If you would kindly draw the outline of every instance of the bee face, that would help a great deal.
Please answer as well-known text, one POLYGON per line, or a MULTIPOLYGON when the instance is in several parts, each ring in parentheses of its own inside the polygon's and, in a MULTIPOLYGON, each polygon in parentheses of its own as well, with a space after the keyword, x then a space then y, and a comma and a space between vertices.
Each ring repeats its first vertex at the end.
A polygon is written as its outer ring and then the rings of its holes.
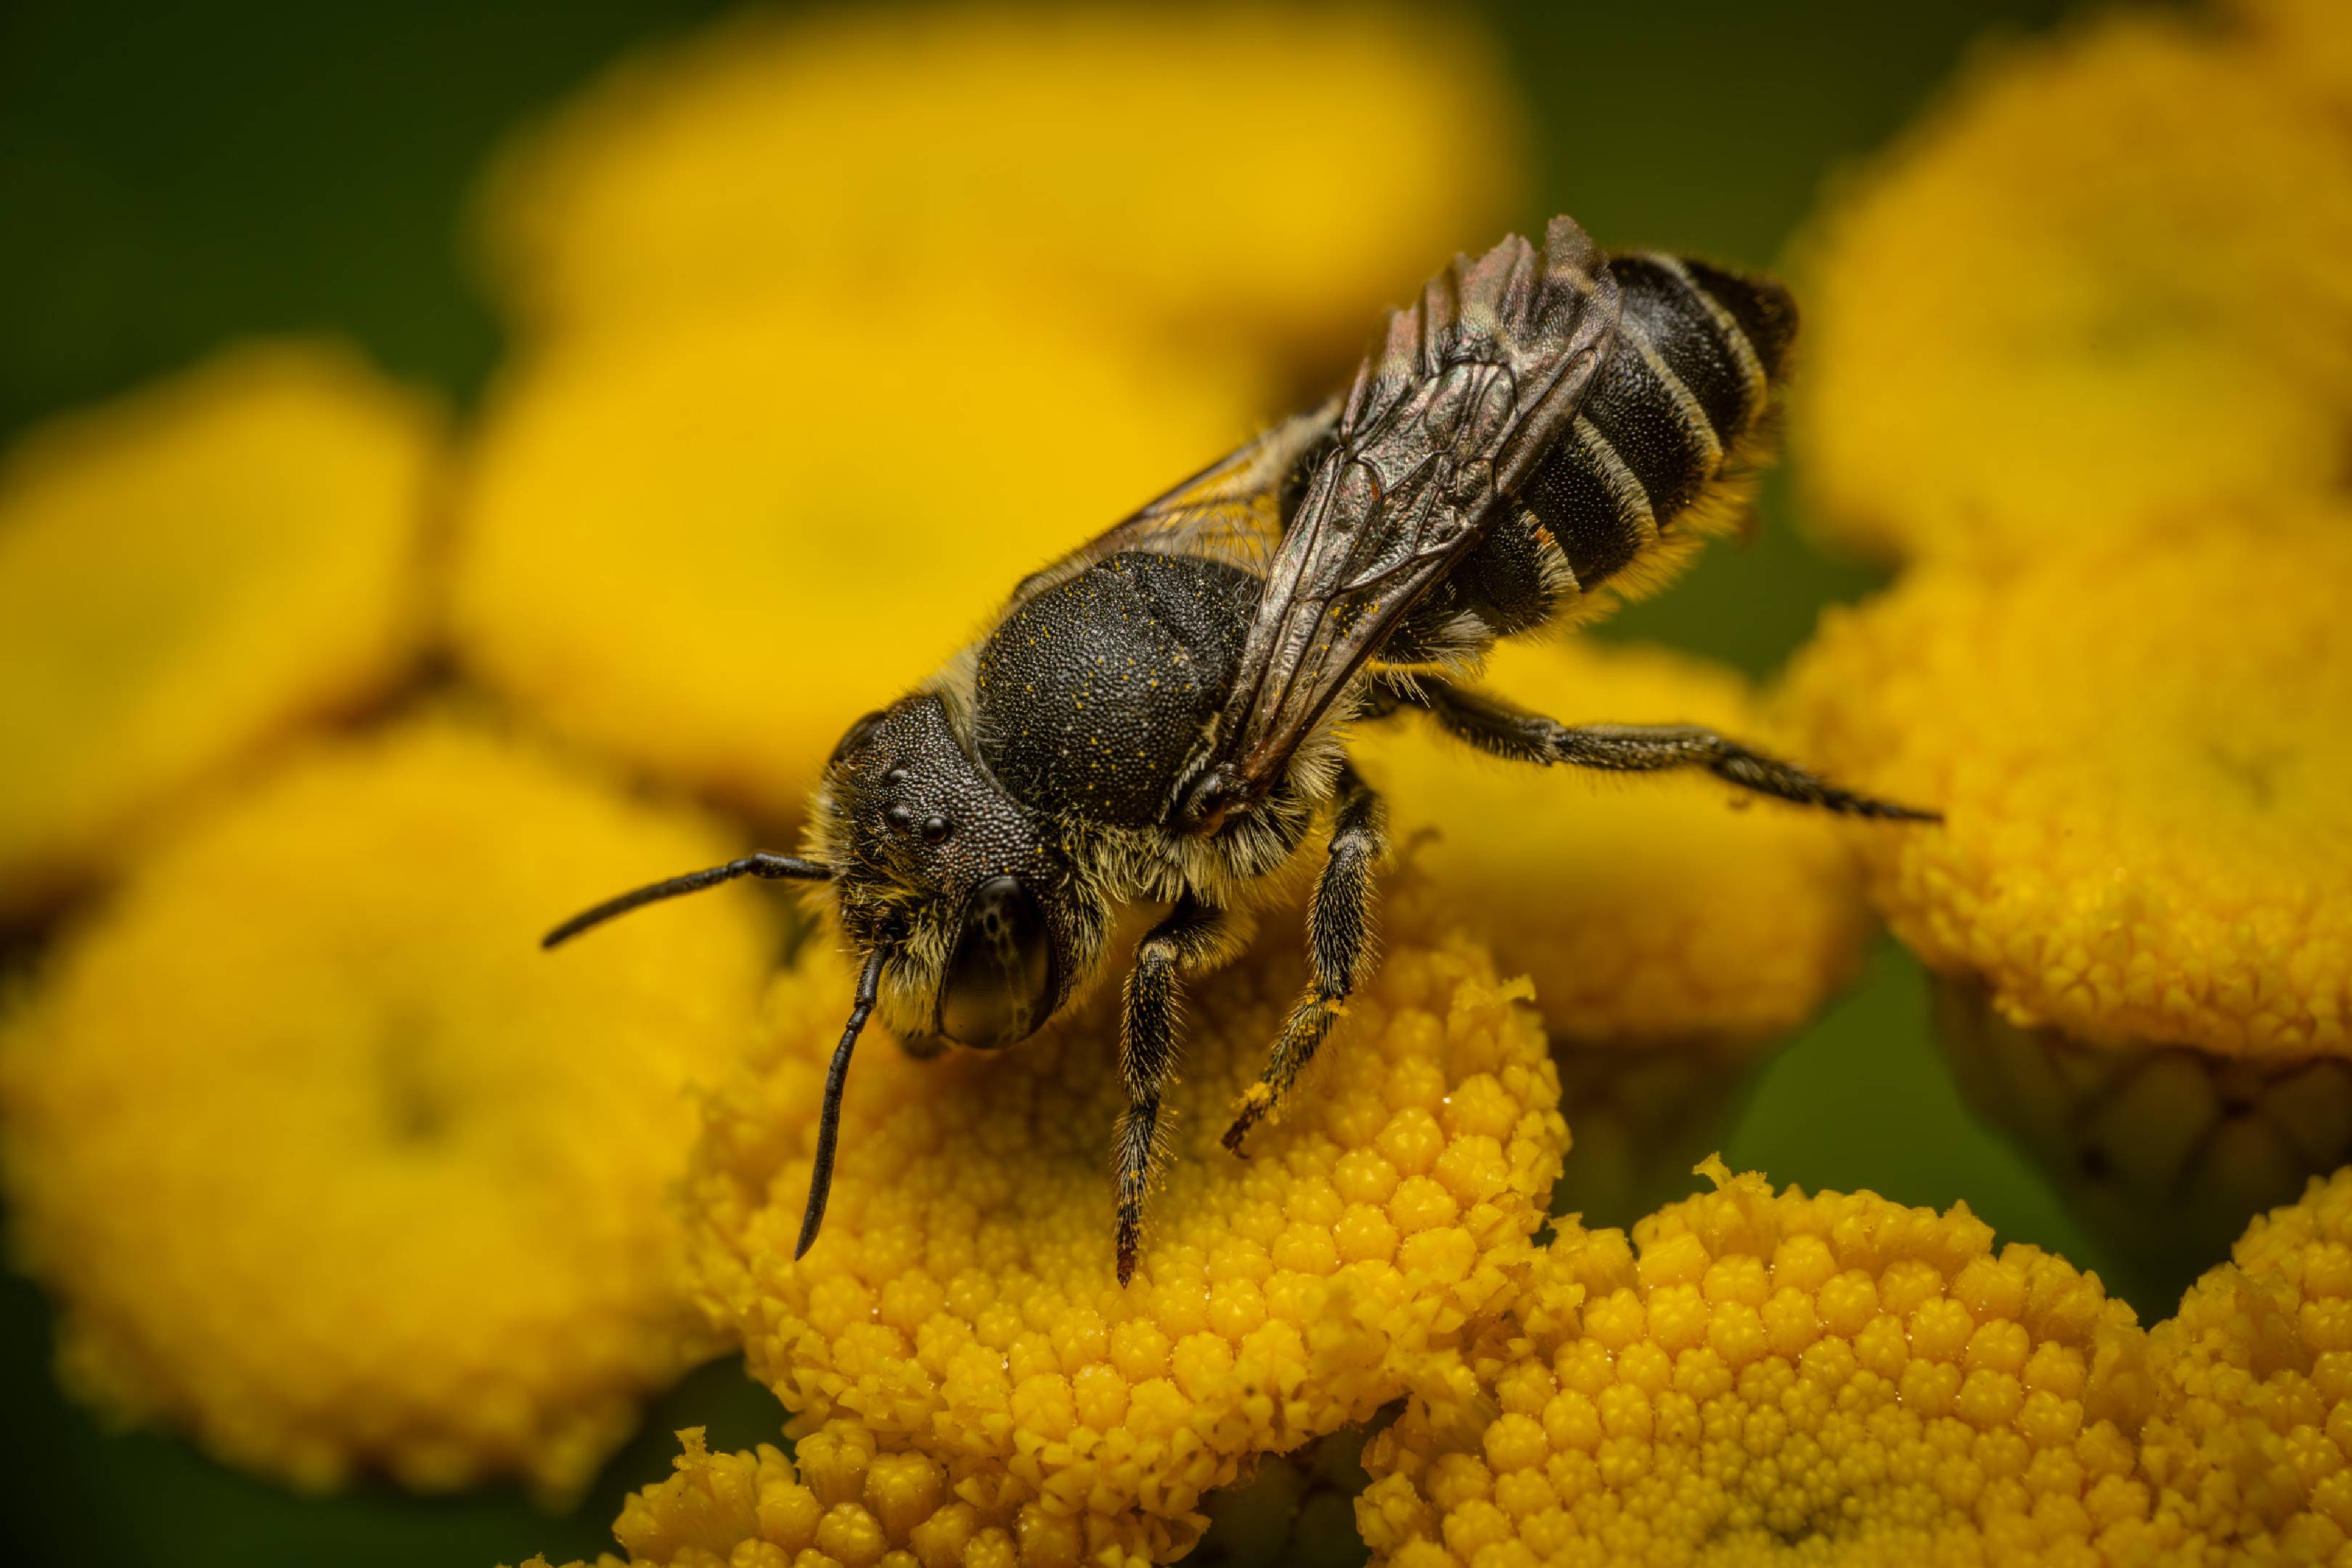
POLYGON ((940 1037, 971 1047, 993 1050, 1024 1038, 1054 1016, 1099 942, 1066 863, 1051 846, 1050 824, 999 789, 965 754, 938 696, 919 693, 856 722, 837 747, 817 799, 816 829, 822 857, 838 869, 833 882, 843 931, 857 947, 892 951, 882 975, 884 1015, 895 1031, 909 1038, 940 1037))

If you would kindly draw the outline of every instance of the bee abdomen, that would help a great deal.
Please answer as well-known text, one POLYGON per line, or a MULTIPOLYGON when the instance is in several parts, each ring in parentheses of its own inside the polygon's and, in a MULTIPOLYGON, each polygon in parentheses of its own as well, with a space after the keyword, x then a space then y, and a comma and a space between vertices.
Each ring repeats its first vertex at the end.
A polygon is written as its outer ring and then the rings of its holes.
POLYGON ((1579 589, 1589 591, 1623 574, 1687 527, 1764 418, 1795 327, 1795 307, 1780 286, 1696 262, 1654 254, 1617 258, 1609 263, 1623 300, 1616 341, 1576 420, 1519 489, 1518 500, 1559 549, 1579 589))

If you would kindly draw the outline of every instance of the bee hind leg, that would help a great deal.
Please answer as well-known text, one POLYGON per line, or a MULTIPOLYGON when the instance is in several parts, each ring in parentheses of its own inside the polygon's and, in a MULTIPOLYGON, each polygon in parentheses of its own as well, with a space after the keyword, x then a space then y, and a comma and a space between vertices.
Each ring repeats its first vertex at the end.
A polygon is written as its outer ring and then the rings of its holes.
POLYGON ((1246 933, 1242 921, 1187 894, 1141 941, 1123 994, 1120 1064, 1129 1100, 1115 1136, 1118 1203, 1117 1245, 1118 1282, 1125 1287, 1135 1272, 1141 1235, 1142 1208, 1160 1154, 1159 1118, 1162 1093, 1175 1078, 1177 1018, 1181 978, 1215 967, 1237 952, 1246 933))
POLYGON ((1351 766, 1342 767, 1328 856, 1316 885, 1307 922, 1313 980, 1287 1019, 1261 1078, 1243 1097, 1223 1142, 1235 1154, 1253 1126, 1272 1113, 1341 1016, 1345 1002, 1370 972, 1373 947, 1373 871, 1386 850, 1386 812, 1379 796, 1351 766))
POLYGON ((1446 731, 1472 745, 1506 759, 1617 772, 1649 772, 1696 767, 1742 789, 1844 815, 1899 821, 1939 822, 1938 815, 1847 791, 1798 766, 1775 759, 1702 726, 1595 724, 1571 726, 1446 681, 1424 679, 1405 700, 1426 710, 1446 731))

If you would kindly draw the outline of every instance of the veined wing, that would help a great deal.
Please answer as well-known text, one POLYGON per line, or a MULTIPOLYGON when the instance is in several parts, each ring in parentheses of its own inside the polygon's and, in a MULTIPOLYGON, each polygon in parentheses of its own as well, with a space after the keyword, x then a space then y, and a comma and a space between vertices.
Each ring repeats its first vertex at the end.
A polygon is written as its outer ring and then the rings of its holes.
POLYGON ((1601 251, 1565 216, 1550 223, 1541 252, 1515 236, 1474 262, 1464 257, 1427 286, 1416 305, 1391 313, 1384 344, 1361 366, 1333 428, 1334 437, 1277 544, 1232 694, 1180 784, 1173 805, 1177 822, 1204 833, 1274 789, 1300 745, 1417 601, 1479 543, 1502 496, 1513 492, 1572 419, 1615 336, 1619 300, 1601 251))
POLYGON ((1335 395, 1315 409, 1292 416, 1054 563, 1021 581, 1011 600, 1015 607, 1040 591, 1112 554, 1129 551, 1200 556, 1231 562, 1262 576, 1275 561, 1283 533, 1282 504, 1286 482, 1306 478, 1299 467, 1339 421, 1342 402, 1335 395))

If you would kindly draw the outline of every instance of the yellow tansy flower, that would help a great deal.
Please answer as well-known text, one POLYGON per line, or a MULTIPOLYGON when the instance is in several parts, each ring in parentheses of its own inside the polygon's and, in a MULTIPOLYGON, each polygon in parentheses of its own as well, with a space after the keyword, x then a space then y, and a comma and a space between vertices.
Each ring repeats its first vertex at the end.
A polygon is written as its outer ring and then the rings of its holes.
POLYGON ((1990 1229, 1960 1205, 1943 1215, 1864 1194, 1782 1193, 1709 1162, 1717 1190, 1667 1207, 1633 1231, 1566 1229, 1538 1261, 1525 1298, 1477 1341, 1454 1384, 1420 1394, 1365 1453, 1373 1479, 1357 1510, 1376 1562, 1408 1568, 1551 1564, 1987 1563, 2149 1562, 2181 1532, 2150 1519, 2148 1489, 2135 1478, 2135 1438, 2149 1406, 2145 1341, 2129 1310, 2062 1259, 2021 1244, 1995 1249, 1990 1229))
MULTIPOLYGON (((1519 99, 1491 41, 1440 12, 1380 5, 1264 8, 1231 4, 1182 10, 1129 5, 898 5, 793 17, 740 15, 677 48, 629 62, 511 153, 486 194, 486 224, 495 274, 515 313, 541 331, 632 321, 713 304, 731 309, 772 291, 901 300, 957 276, 1027 280, 1068 308, 1215 337, 1353 349, 1377 304, 1411 296, 1436 256, 1488 244, 1516 213, 1525 179, 1519 99)), ((1062 439, 1041 423, 1031 442, 1062 439)))
MULTIPOLYGON (((1871 928, 1853 858, 1827 816, 1761 803, 1709 779, 1675 775, 1630 781, 1495 761, 1420 725, 1368 729, 1354 748, 1390 801, 1392 828, 1444 916, 1491 946, 1503 972, 1529 973, 1563 1078, 1564 1108, 1576 1131, 1559 1203, 1588 1215, 1629 1219, 1656 1205, 1645 1194, 1662 1180, 1683 1191, 1691 1162, 1711 1146, 1745 1070, 1761 1048, 1796 1030, 1853 976, 1871 928)), ((1556 641, 1498 649, 1486 684, 1510 700, 1569 721, 1701 722, 1765 742, 1773 731, 1738 673, 1667 650, 1556 641)))
POLYGON ((333 344, 294 342, 241 347, 114 404, 56 419, 24 439, 0 463, 0 913, 25 913, 126 857, 161 810, 308 719, 368 701, 404 671, 420 643, 423 532, 444 474, 439 412, 333 344))
MULTIPOLYGON (((1055 1555, 1055 1526, 1035 1515, 974 1503, 960 1495, 940 1462, 913 1452, 884 1452, 870 1431, 852 1422, 834 1422, 800 1439, 790 1457, 770 1445, 750 1453, 712 1454, 699 1427, 679 1432, 683 1450, 669 1479, 629 1496, 614 1531, 635 1568, 992 1568, 1078 1559, 1055 1555)), ((601 1556, 599 1568, 620 1568, 622 1558, 601 1556)), ((548 1568, 544 1557, 532 1559, 524 1568, 548 1568)))
POLYGON ((1498 984, 1487 957, 1399 898, 1390 951, 1275 1129, 1242 1161, 1218 1144, 1234 1099, 1255 1077, 1298 984, 1299 963, 1279 942, 1195 984, 1168 1168, 1132 1287, 1116 1283, 1108 1154, 1119 1106, 1111 996, 1010 1053, 915 1061, 884 1050, 860 1059, 845 1103, 839 1169, 824 1234, 801 1264, 790 1262, 808 1183, 816 1102, 851 984, 840 962, 819 952, 776 984, 751 1068, 714 1099, 688 1189, 703 1300, 804 1428, 839 1415, 944 1464, 966 1500, 1022 1510, 1096 1563, 1171 1559, 1200 1534, 1202 1494, 1234 1482, 1260 1455, 1285 1451, 1368 1416, 1403 1390, 1409 1372, 1501 1300, 1542 1215, 1566 1138, 1553 1071, 1522 983, 1498 984))
POLYGON ((793 816, 849 722, 931 673, 1029 570, 1081 542, 1249 434, 1255 379, 1196 358, 1177 363, 1125 338, 1003 310, 971 291, 932 291, 857 308, 803 297, 572 343, 539 359, 498 400, 476 454, 456 552, 453 621, 463 656, 486 680, 565 731, 646 767, 776 816, 793 816))
POLYGON ((2151 1363, 2158 1382, 2159 1413, 2143 1437, 2143 1466, 2160 1491, 2162 1505, 2192 1523, 2214 1546, 2210 1561, 2325 1563, 2352 1561, 2352 1170, 2313 1183, 2300 1202, 2255 1220, 2235 1249, 2234 1261, 2210 1271, 2184 1299, 2179 1316, 2150 1331, 2151 1363))
POLYGON ((735 893, 632 921, 593 952, 541 953, 534 939, 551 919, 614 887, 724 854, 727 841, 695 819, 651 810, 490 735, 441 721, 311 752, 149 860, 99 918, 67 942, 0 1033, 0 1142, 18 1256, 61 1305, 61 1372, 71 1387, 130 1419, 186 1427, 216 1456, 312 1488, 367 1467, 429 1489, 518 1471, 551 1495, 579 1485, 631 1426, 639 1397, 678 1372, 701 1335, 679 1289, 680 1234, 667 1204, 693 1129, 686 1086, 712 1077, 749 1028, 771 956, 772 923, 735 893))
POLYGON ((2352 910, 2342 896, 2352 877, 2352 728, 2323 716, 2352 714, 2352 534, 2341 517, 2268 510, 2145 541, 2051 547, 2003 579, 1957 569, 1924 569, 1879 602, 1830 616, 1791 678, 1812 756, 1866 789, 1943 809, 1940 828, 1857 836, 1876 900, 1898 935, 1947 979, 1947 1032, 1987 1101, 2080 1182, 2114 1192, 2099 1212, 2120 1230, 2217 1255, 2252 1211, 2291 1198, 2304 1176, 2352 1160, 2352 1076, 2335 1065, 2352 1054, 2352 910))
POLYGON ((2134 531, 2148 513, 2213 500, 2318 493, 2339 482, 2352 409, 2352 157, 2307 99, 2287 90, 2251 56, 2185 20, 2140 11, 1987 55, 1948 99, 1831 209, 1807 270, 1807 369, 1798 386, 1793 444, 1822 531, 1883 556, 1958 554, 2003 563, 2038 554, 2053 538, 2134 531))

